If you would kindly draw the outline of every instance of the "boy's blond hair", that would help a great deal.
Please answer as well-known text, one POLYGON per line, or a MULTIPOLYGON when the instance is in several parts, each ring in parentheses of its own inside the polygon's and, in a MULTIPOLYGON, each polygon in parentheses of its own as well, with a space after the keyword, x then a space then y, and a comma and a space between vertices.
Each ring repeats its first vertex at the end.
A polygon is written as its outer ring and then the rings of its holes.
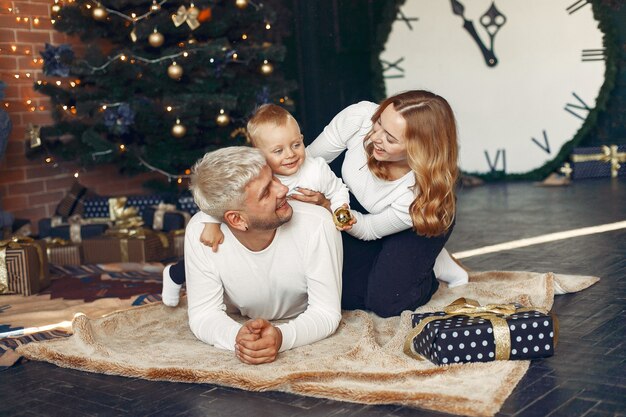
POLYGON ((285 126, 290 119, 297 123, 297 122, 290 112, 285 109, 284 108, 274 104, 264 104, 257 108, 254 114, 247 123, 247 137, 249 141, 253 146, 257 146, 258 136, 258 131, 261 126, 269 124, 279 127, 285 126))

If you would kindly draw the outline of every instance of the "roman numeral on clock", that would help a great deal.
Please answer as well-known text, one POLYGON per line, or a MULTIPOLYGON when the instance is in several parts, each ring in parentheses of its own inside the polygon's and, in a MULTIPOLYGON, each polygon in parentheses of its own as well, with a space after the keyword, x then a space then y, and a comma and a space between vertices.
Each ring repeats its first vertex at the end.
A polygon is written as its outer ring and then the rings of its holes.
POLYGON ((544 151, 549 154, 551 153, 551 149, 549 143, 549 142, 546 131, 544 129, 543 132, 543 144, 533 137, 531 137, 531 140, 544 151))
POLYGON ((575 104, 567 103, 563 109, 568 112, 574 116, 584 121, 586 118, 579 114, 580 110, 588 112, 592 110, 574 91, 572 94, 580 104, 575 104))
POLYGON ((506 154, 505 149, 497 149, 493 163, 491 159, 488 151, 484 149, 485 158, 486 156, 487 163, 491 172, 494 173, 499 170, 497 168, 500 161, 500 156, 502 156, 502 160, 501 163, 502 167, 501 171, 506 174, 506 154))
POLYGON ((382 69, 384 78, 404 78, 404 69, 399 65, 404 61, 404 57, 402 57, 395 61, 396 62, 391 62, 381 59, 382 69), (388 73, 389 70, 392 73, 388 73))
POLYGON ((583 49, 582 52, 582 62, 586 62, 601 61, 606 60, 605 51, 604 47, 601 49, 583 49))
POLYGON ((413 21, 418 21, 418 17, 406 17, 402 10, 398 10, 396 17, 396 20, 400 20, 405 22, 411 32, 413 28, 410 22, 413 21))
POLYGON ((590 4, 590 0, 578 0, 575 2, 566 9, 567 11, 570 15, 581 9, 583 7, 588 4, 590 4))

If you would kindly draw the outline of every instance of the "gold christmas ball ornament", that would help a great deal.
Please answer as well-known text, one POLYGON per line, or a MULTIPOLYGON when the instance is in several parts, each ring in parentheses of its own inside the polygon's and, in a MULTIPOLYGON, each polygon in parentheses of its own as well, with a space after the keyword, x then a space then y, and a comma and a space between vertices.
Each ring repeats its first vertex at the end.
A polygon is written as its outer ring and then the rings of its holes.
POLYGON ((182 79, 183 72, 183 68, 175 62, 173 62, 168 68, 167 72, 169 77, 175 80, 180 80, 181 77, 182 79))
POLYGON ((106 19, 108 13, 105 8, 101 6, 97 6, 97 7, 93 9, 92 14, 94 19, 101 21, 106 19))
POLYGON ((340 207, 334 211, 334 223, 340 227, 347 225, 352 219, 352 217, 349 209, 347 209, 344 207, 340 207))
POLYGON ((156 48, 161 46, 164 42, 164 36, 155 29, 154 32, 149 35, 148 41, 151 46, 156 48))
POLYGON ((186 128, 185 126, 181 124, 179 119, 177 119, 176 123, 172 128, 171 132, 174 137, 179 138, 183 137, 186 133, 186 128))
POLYGON ((235 4, 238 8, 243 9, 247 7, 248 5, 248 0, 236 0, 235 3, 235 4))
POLYGON ((273 72, 274 68, 272 64, 267 61, 269 60, 264 60, 263 64, 261 65, 260 70, 262 74, 267 75, 271 74, 273 72))
POLYGON ((228 125, 230 121, 230 117, 225 112, 223 109, 221 109, 219 114, 216 118, 216 121, 217 125, 222 127, 228 125))

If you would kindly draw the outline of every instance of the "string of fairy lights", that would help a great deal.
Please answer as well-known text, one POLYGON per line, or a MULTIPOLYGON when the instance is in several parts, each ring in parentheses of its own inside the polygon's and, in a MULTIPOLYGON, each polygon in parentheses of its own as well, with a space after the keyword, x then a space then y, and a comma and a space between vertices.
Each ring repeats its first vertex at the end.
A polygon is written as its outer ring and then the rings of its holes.
MULTIPOLYGON (((30 68, 26 69, 18 68, 11 76, 16 80, 28 80, 39 85, 53 84, 60 88, 72 89, 81 85, 81 79, 74 77, 56 77, 43 75, 44 58, 38 56, 39 50, 31 45, 21 45, 17 42, 9 42, 8 47, 0 45, 0 56, 27 57, 30 68)), ((171 61, 167 69, 168 76, 175 80, 181 79, 184 71, 184 59, 195 52, 195 39, 191 35, 188 41, 178 43, 182 51, 150 59, 135 54, 122 52, 110 57, 102 65, 94 66, 86 61, 79 61, 93 73, 104 71, 114 62, 140 63, 148 65, 171 61)), ((129 36, 133 42, 137 42, 134 27, 137 23, 161 11, 163 5, 172 0, 154 0, 144 14, 132 13, 128 15, 94 0, 94 4, 84 4, 95 20, 103 21, 108 19, 119 18, 134 26, 129 36)), ((75 0, 54 0, 51 9, 51 16, 27 15, 21 13, 18 7, 3 7, 0 3, 0 15, 7 14, 14 15, 16 23, 26 29, 37 29, 45 27, 47 21, 54 25, 59 17, 59 13, 64 5, 75 3, 75 0)), ((20 100, 5 99, 3 105, 5 110, 14 112, 25 111, 33 113, 50 111, 48 97, 38 97, 33 90, 32 96, 27 95, 20 100)), ((198 10, 191 1, 187 8, 182 4, 172 16, 172 24, 179 26, 186 23, 192 32, 201 23, 204 10, 198 10)), ((223 47, 223 56, 208 59, 211 65, 217 62, 233 64, 249 64, 251 60, 241 58, 236 50, 223 47)), ((190 175, 189 168, 182 174, 174 174, 161 169, 149 163, 139 155, 135 155, 143 166, 149 170, 163 175, 170 181, 181 182, 190 175)), ((29 125, 26 132, 26 138, 31 142, 31 147, 40 146, 39 125, 29 125)), ((170 131, 174 137, 181 138, 185 136, 187 129, 178 116, 170 131)), ((156 49, 164 43, 164 36, 155 28, 148 38, 149 44, 156 49)), ((230 117, 224 109, 220 109, 215 118, 216 124, 221 127, 227 126, 231 121, 230 117)), ((263 6, 252 0, 233 0, 236 6, 241 9, 251 6, 257 11, 263 6)), ((273 64, 265 58, 258 69, 261 74, 268 75, 274 71, 273 64)), ((74 105, 58 105, 69 117, 76 116, 78 112, 74 105)), ((118 106, 122 103, 102 103, 100 110, 118 106)), ((58 165, 52 156, 48 155, 43 159, 46 164, 58 165)), ((102 155, 112 153, 113 149, 92 153, 94 159, 102 155)), ((232 137, 245 134, 245 129, 239 128, 230 133, 232 137)), ((119 152, 125 152, 129 149, 124 143, 117 145, 119 152)), ((174 107, 168 105, 163 108, 168 113, 176 111, 174 107)), ((272 24, 267 21, 263 23, 265 30, 271 30, 272 24)), ((289 101, 289 97, 285 96, 277 100, 283 104, 289 101)), ((241 39, 245 41, 250 37, 247 33, 241 33, 241 39)), ((74 177, 79 178, 79 171, 74 171, 74 177)))

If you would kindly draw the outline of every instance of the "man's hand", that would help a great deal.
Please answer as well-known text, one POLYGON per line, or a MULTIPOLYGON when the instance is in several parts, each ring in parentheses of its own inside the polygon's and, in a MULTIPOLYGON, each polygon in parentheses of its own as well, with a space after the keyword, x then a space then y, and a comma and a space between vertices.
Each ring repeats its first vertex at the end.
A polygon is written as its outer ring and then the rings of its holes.
POLYGON ((332 212, 330 206, 330 200, 327 199, 323 193, 318 192, 314 191, 304 188, 297 187, 296 189, 300 194, 296 193, 290 194, 289 198, 300 201, 314 204, 319 205, 323 207, 332 212))
POLYGON ((279 350, 282 344, 282 334, 280 330, 265 319, 252 319, 243 324, 236 337, 235 349, 235 353, 239 360, 248 364, 257 364, 273 362, 276 358, 279 350))

